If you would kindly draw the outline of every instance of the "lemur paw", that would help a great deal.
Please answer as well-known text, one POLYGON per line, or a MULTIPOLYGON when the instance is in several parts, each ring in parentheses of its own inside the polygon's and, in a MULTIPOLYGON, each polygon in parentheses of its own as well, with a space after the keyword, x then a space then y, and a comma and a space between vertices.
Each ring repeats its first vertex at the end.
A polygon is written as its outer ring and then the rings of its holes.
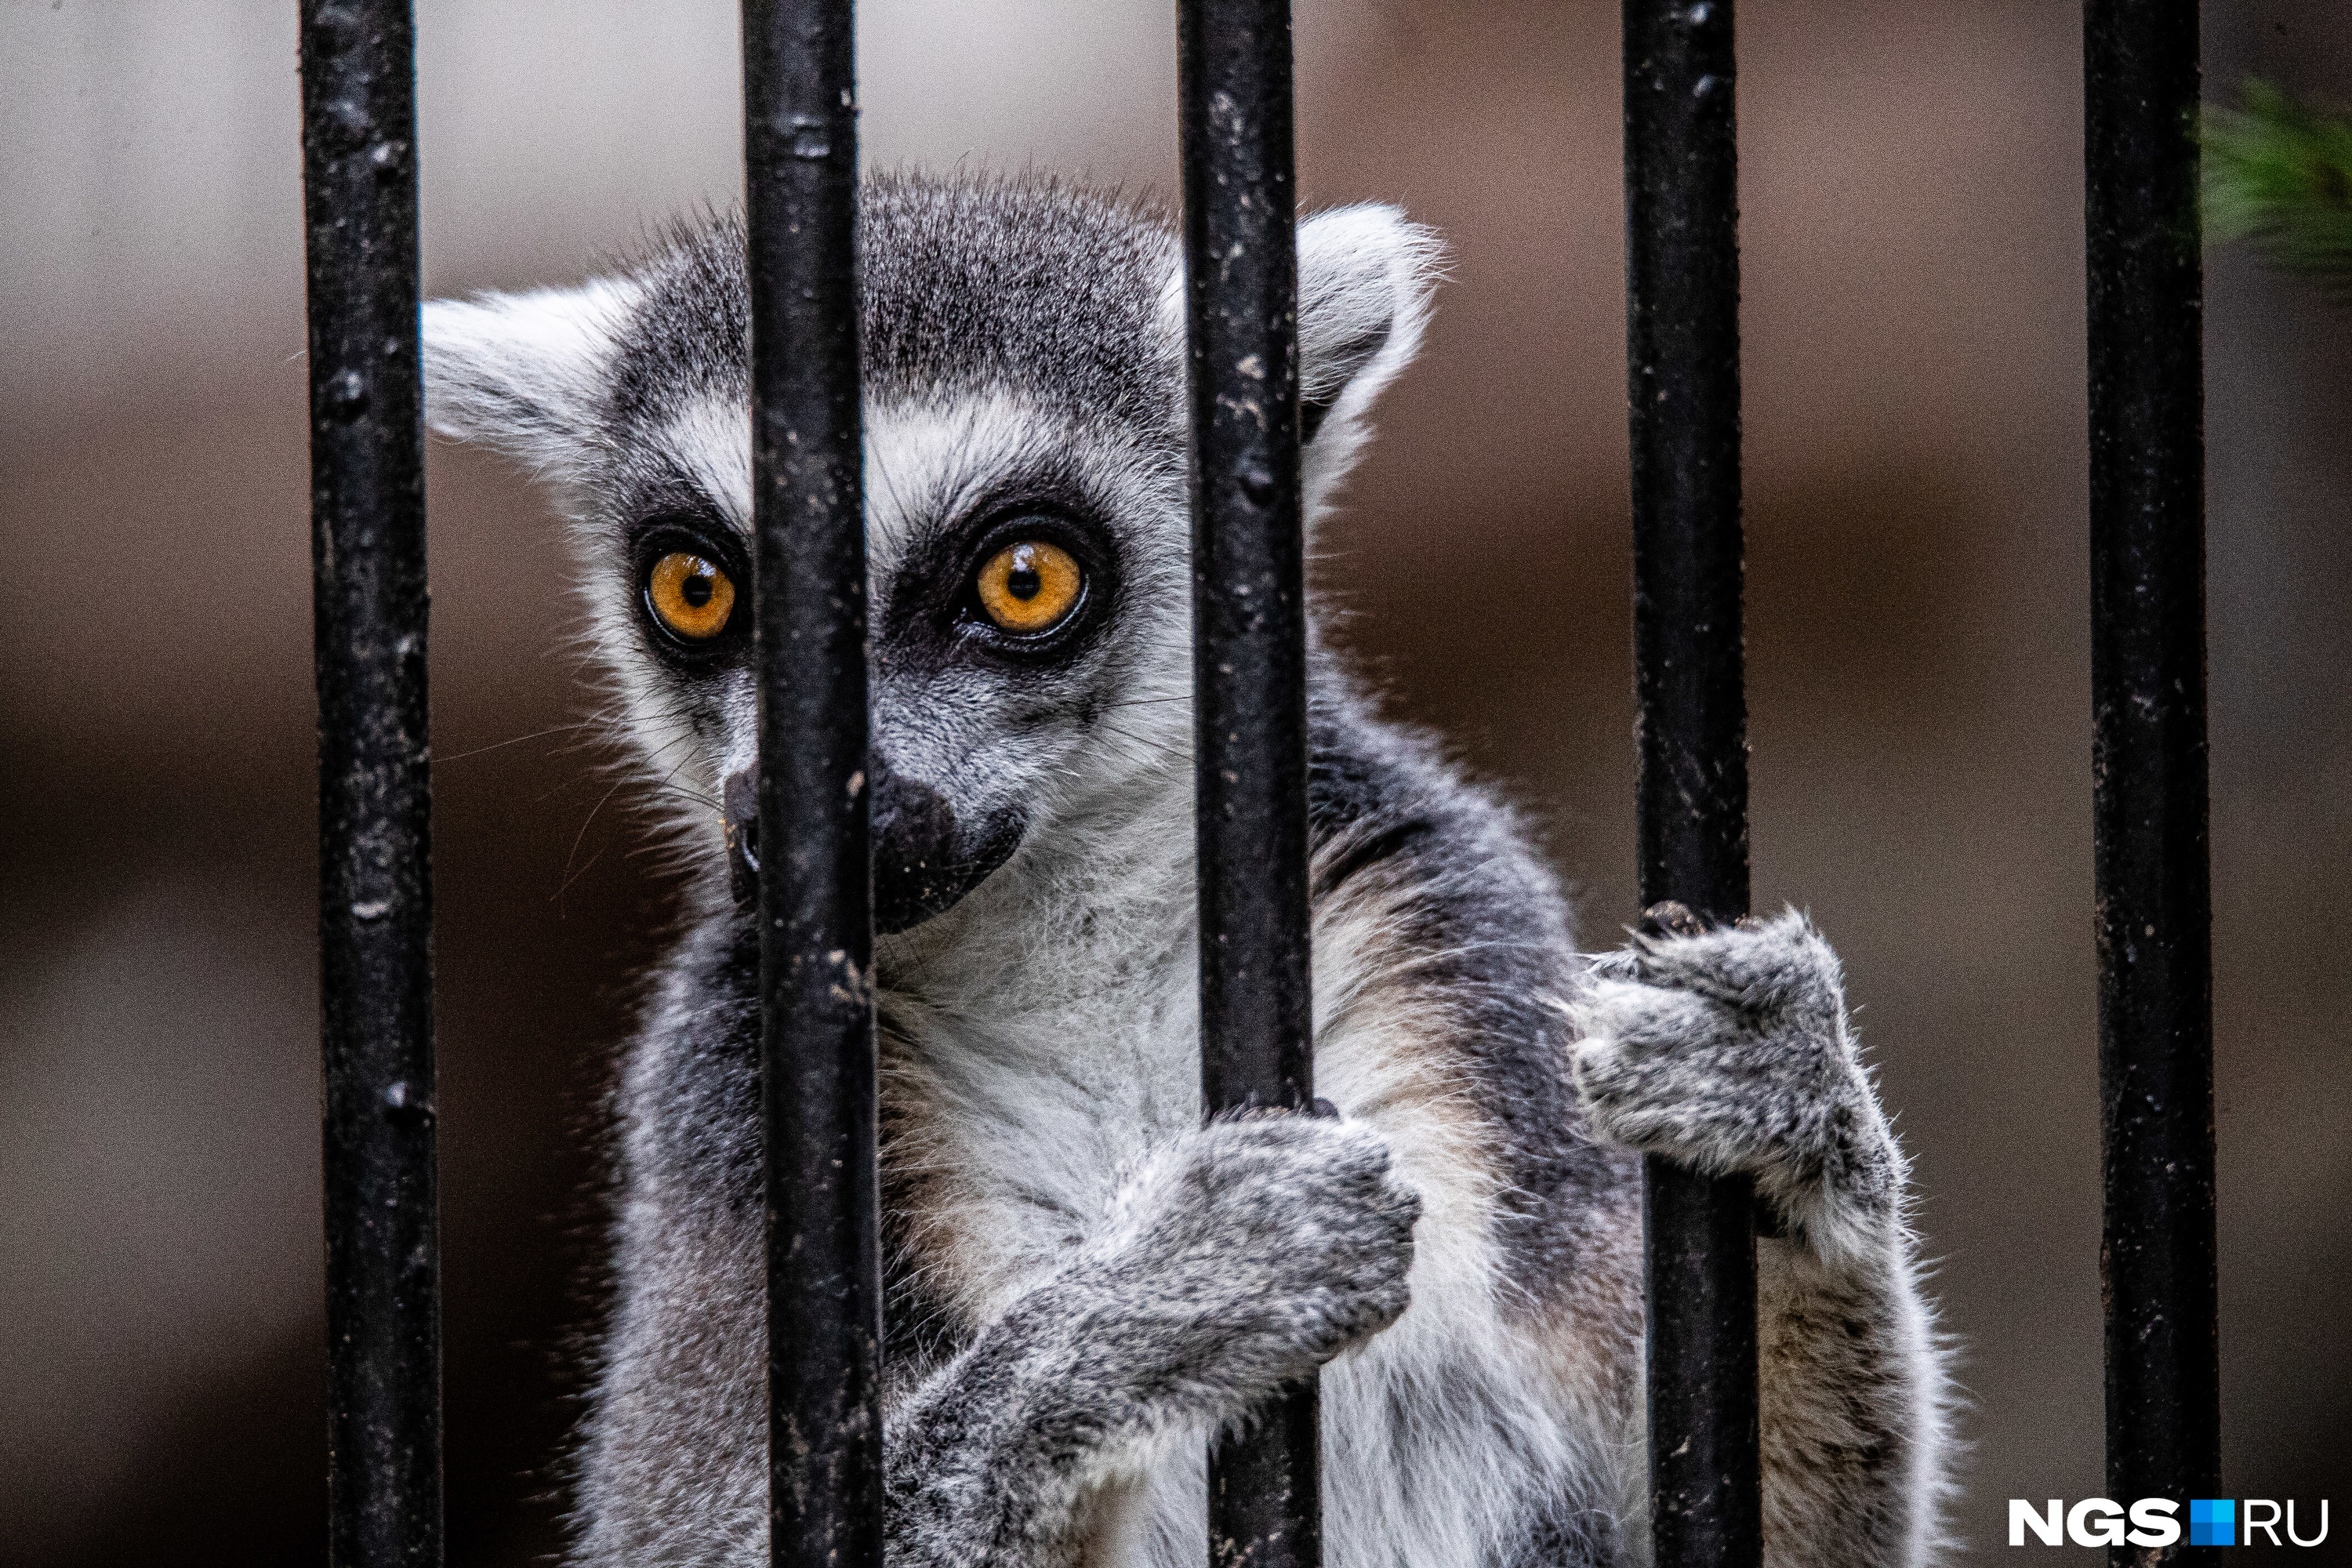
POLYGON ((1850 1035, 1837 956, 1808 920, 1792 910, 1769 920, 1706 930, 1678 906, 1659 906, 1625 950, 1599 958, 1577 1009, 1581 1036, 1573 1053, 1573 1076, 1595 1131, 1615 1142, 1714 1173, 1748 1173, 1784 1221, 1828 1252, 1859 1242, 1893 1222, 1902 1180, 1901 1162, 1850 1035))
POLYGON ((1391 1323, 1405 1310, 1420 1199, 1390 1177, 1390 1153, 1383 1140, 1364 1123, 1277 1113, 1222 1121, 1176 1139, 1147 1158, 1122 1186, 1097 1248, 1097 1275, 1134 1343, 1128 1349, 1145 1381, 1186 1385, 1221 1415, 1233 1415, 1285 1381, 1303 1375, 1391 1323))

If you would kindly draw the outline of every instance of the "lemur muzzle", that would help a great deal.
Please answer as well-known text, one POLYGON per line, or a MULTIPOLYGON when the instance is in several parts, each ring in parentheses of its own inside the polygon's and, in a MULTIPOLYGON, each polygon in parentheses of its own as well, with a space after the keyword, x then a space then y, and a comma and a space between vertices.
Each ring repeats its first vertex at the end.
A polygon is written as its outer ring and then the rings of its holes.
MULTIPOLYGON (((951 907, 1006 860, 1019 845, 1025 825, 1013 813, 975 833, 963 829, 948 800, 931 786, 894 773, 877 756, 867 767, 874 864, 873 915, 876 932, 887 935, 911 928, 951 907)), ((724 820, 733 895, 740 905, 757 901, 760 865, 758 764, 730 775, 724 784, 724 820)))

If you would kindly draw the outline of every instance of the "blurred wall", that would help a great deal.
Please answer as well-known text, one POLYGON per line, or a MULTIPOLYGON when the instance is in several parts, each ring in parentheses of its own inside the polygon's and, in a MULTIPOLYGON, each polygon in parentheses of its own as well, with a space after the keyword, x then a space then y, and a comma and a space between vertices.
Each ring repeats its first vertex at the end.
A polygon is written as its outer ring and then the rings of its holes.
MULTIPOLYGON (((293 6, 257 0, 11 0, 0 7, 0 1563, 313 1563, 322 1555, 306 464, 293 6)), ((2077 18, 2072 7, 1995 0, 1945 6, 1753 1, 1741 10, 1752 732, 1759 903, 1809 905, 1842 945, 1883 1087, 1912 1153, 1975 1448, 1956 1517, 1969 1547, 2005 1550, 2005 1501, 2100 1488, 2095 1106, 2089 869, 2077 18)), ((1453 275, 1423 363, 1394 394, 1318 570, 1400 710, 1529 805, 1600 945, 1630 916, 1632 762, 1614 5, 1300 0, 1300 156, 1307 197, 1397 200, 1447 232, 1453 275)), ((576 1336, 594 1318, 593 1125, 666 900, 641 839, 578 727, 573 627, 551 520, 533 490, 499 463, 436 443, 432 452, 439 963, 453 1562, 515 1563, 553 1549, 576 1336)), ((2352 1083, 2343 1069, 2351 981, 2327 911, 2352 849, 2352 316, 2232 253, 2209 269, 2214 858, 2227 1464, 2232 1495, 2340 1495, 2352 1468, 2352 1083)), ((717 0, 420 0, 425 253, 436 292, 574 278, 739 182, 734 8, 717 0)), ((1174 191, 1171 7, 1127 0, 872 0, 861 9, 866 145, 876 162, 1080 174, 1155 195, 1174 191)), ((2222 91, 2244 70, 2352 99, 2352 15, 2317 0, 2209 9, 2208 79, 2222 91)))

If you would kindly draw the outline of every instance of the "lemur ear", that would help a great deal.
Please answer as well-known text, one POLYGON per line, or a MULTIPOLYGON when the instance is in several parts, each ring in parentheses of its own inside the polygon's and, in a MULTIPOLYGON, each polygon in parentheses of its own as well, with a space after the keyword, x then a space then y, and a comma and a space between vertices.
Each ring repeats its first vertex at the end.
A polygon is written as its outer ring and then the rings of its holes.
POLYGON ((1299 342, 1302 425, 1310 485, 1335 480, 1364 437, 1361 416, 1378 394, 1404 368, 1417 350, 1442 259, 1442 247, 1434 231, 1410 222, 1392 205, 1367 205, 1322 212, 1302 220, 1298 229, 1299 342))
POLYGON ((592 450, 608 402, 613 360, 639 289, 626 280, 599 280, 572 289, 482 295, 468 300, 434 300, 423 307, 423 342, 427 423, 437 432, 489 445, 558 476, 579 471, 592 450))

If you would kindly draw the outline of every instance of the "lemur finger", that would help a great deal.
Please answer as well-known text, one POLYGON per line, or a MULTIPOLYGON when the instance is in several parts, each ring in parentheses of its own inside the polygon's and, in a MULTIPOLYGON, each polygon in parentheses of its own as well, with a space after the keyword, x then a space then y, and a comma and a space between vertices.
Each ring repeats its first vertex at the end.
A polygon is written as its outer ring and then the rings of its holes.
MULTIPOLYGON (((1717 1151, 1737 1150, 1739 1156, 1763 1156, 1771 1147, 1772 1116, 1761 1117, 1753 1085, 1743 1077, 1690 1055, 1635 1047, 1612 1036, 1582 1042, 1573 1058, 1572 1076, 1597 1130, 1618 1142, 1652 1152, 1683 1153, 1702 1142, 1717 1151)), ((1717 1152, 1703 1160, 1711 1167, 1725 1165, 1727 1155, 1717 1152)))
POLYGON ((1601 1008, 1595 1022, 1607 1025, 1578 1044, 1570 1062, 1573 1079, 1594 1131, 1612 1142, 1710 1173, 1748 1173, 1780 1215, 1826 1250, 1837 1250, 1892 1222, 1901 1163, 1858 1067, 1840 1043, 1786 1026, 1768 1032, 1736 1026, 1713 1034, 1689 1020, 1728 1011, 1707 999, 1653 987, 1618 986, 1615 1009, 1601 1008))
POLYGON ((1790 909, 1779 915, 1748 924, 1717 927, 1696 934, 1636 934, 1632 945, 1639 978, 1651 984, 1706 994, 1748 1013, 1791 1012, 1812 1023, 1833 1019, 1843 1011, 1842 971, 1833 951, 1801 913, 1790 909))
POLYGON ((1606 1074, 1619 1079, 1641 1068, 1640 1088, 1662 1095, 1704 1097, 1743 1107, 1746 1115, 1768 1124, 1790 1119, 1800 1107, 1843 1099, 1860 1084, 1860 1069, 1833 1015, 1824 1020, 1751 1014, 1704 993, 1633 983, 1607 982, 1592 986, 1579 1013, 1585 1034, 1573 1049, 1573 1062, 1580 1078, 1606 1074))
POLYGON ((1711 996, 1691 991, 1671 989, 1636 980, 1610 980, 1594 982, 1574 1009, 1586 1043, 1607 1040, 1635 1053, 1703 1046, 1738 1030, 1738 1016, 1711 996))

